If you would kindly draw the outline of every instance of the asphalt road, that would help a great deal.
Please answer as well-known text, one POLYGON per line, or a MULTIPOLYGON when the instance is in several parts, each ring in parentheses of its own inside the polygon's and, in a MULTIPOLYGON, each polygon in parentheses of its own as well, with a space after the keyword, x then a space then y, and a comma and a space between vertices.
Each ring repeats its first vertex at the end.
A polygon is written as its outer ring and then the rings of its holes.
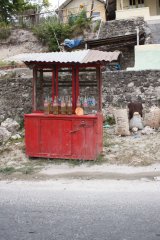
POLYGON ((134 181, 130 182, 116 181, 80 181, 78 182, 61 180, 61 182, 57 181, 51 182, 28 182, 0 182, 0 240, 90 240, 160 240, 160 184, 151 182, 143 182, 134 181))

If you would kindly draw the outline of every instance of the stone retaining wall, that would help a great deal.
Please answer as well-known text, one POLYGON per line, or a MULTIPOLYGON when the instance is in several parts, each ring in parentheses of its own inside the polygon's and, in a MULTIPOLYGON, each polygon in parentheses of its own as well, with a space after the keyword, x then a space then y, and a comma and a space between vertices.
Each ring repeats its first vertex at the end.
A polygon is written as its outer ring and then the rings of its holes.
MULTIPOLYGON (((130 71, 104 71, 103 74, 103 108, 107 114, 110 106, 120 107, 121 106, 126 106, 129 101, 134 97, 143 103, 144 106, 147 107, 151 106, 156 103, 160 100, 160 71, 136 71, 138 72, 130 71)), ((8 117, 10 117, 20 122, 23 118, 24 113, 28 113, 31 112, 32 98, 32 83, 31 78, 12 78, 8 79, 0 79, 0 122, 8 117)))
POLYGON ((144 107, 147 108, 154 105, 155 104, 159 104, 160 98, 160 71, 117 71, 111 72, 107 71, 103 73, 103 108, 106 110, 109 106, 122 107, 126 106, 128 102, 135 99, 141 102, 142 102, 144 107))
POLYGON ((31 111, 32 101, 32 80, 29 78, 7 78, 5 79, 0 79, 0 122, 9 117, 10 117, 20 122, 23 118, 24 113, 30 112, 31 111))

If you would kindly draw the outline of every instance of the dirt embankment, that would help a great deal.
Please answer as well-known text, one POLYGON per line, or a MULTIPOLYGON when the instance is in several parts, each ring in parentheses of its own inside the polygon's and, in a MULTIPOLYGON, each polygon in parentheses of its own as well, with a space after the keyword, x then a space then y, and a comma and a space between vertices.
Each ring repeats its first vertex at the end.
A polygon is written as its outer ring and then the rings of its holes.
POLYGON ((16 30, 11 30, 11 34, 9 38, 0 42, 0 60, 7 60, 9 57, 23 53, 45 52, 48 50, 48 49, 41 44, 31 31, 22 29, 14 29, 16 30))

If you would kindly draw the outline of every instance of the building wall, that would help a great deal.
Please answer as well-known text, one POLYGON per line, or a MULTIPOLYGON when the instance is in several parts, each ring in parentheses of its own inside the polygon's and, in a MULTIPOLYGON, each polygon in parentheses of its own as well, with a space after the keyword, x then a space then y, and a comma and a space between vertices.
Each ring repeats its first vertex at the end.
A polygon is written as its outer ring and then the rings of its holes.
POLYGON ((133 69, 134 70, 145 70, 149 69, 156 70, 160 70, 160 44, 145 44, 147 45, 143 45, 135 46, 135 65, 133 69))
POLYGON ((129 5, 129 0, 124 0, 117 0, 117 6, 116 19, 121 19, 135 16, 144 16, 145 19, 148 19, 150 15, 151 16, 155 16, 160 14, 160 11, 159 0, 145 0, 145 6, 138 9, 139 8, 130 8, 129 5), (123 5, 123 8, 122 10, 122 4, 123 5), (122 1, 123 1, 123 4, 122 3, 122 1), (147 9, 148 8, 150 9, 147 9))
POLYGON ((157 11, 157 0, 146 0, 146 6, 148 6, 150 10, 150 15, 153 16, 157 15, 158 14, 157 11))
MULTIPOLYGON (((71 13, 74 14, 75 14, 81 11, 80 5, 82 4, 84 5, 87 12, 87 16, 89 17, 90 16, 91 6, 91 2, 92 4, 91 0, 77 0, 75 1, 76 0, 72 1, 64 8, 63 13, 63 17, 64 15, 63 19, 65 23, 66 21, 67 23, 68 17, 71 13)), ((105 7, 104 4, 96 0, 95 0, 94 7, 94 12, 100 12, 100 15, 103 21, 106 21, 105 11, 105 7)))
POLYGON ((149 19, 150 17, 149 7, 145 7, 141 8, 133 8, 127 9, 116 11, 116 17, 117 21, 119 19, 127 19, 135 17, 144 17, 145 20, 149 19))

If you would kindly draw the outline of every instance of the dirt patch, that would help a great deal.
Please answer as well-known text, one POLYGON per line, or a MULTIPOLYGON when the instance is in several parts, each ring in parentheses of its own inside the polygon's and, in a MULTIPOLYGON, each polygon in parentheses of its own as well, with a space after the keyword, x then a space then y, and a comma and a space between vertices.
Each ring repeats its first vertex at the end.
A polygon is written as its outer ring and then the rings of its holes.
POLYGON ((43 52, 47 51, 48 49, 42 45, 39 41, 34 35, 32 31, 21 29, 15 29, 11 31, 11 33, 10 37, 6 40, 2 42, 0 42, 0 59, 3 60, 8 61, 6 60, 12 56, 17 55, 22 53, 26 53, 43 52))
POLYGON ((105 128, 104 133, 104 160, 111 164, 125 164, 131 166, 146 166, 151 164, 160 163, 160 132, 155 130, 154 134, 148 135, 142 135, 140 131, 136 134, 131 134, 131 136, 123 137, 114 135, 114 127, 111 128, 106 130, 105 128))
MULTIPOLYGON (((103 172, 103 166, 117 165, 118 166, 146 166, 160 163, 160 132, 155 132, 154 134, 145 136, 138 132, 137 135, 133 135, 125 137, 116 136, 114 133, 114 126, 108 129, 104 129, 104 150, 102 155, 95 161, 62 160, 58 159, 28 158, 25 154, 25 150, 24 139, 14 141, 10 141, 5 145, 0 147, 0 179, 46 179, 45 173, 45 169, 50 169, 51 167, 54 171, 54 177, 63 177, 71 175, 72 178, 79 177, 86 177, 90 175, 89 171, 93 171, 95 176, 101 178, 101 172, 103 172), (60 174, 62 170, 63 174, 60 174)), ((109 178, 114 177, 112 172, 112 174, 107 175, 109 178)), ((52 174, 50 175, 46 172, 49 178, 50 178, 52 174)), ((118 178, 121 178, 120 174, 118 178)))

